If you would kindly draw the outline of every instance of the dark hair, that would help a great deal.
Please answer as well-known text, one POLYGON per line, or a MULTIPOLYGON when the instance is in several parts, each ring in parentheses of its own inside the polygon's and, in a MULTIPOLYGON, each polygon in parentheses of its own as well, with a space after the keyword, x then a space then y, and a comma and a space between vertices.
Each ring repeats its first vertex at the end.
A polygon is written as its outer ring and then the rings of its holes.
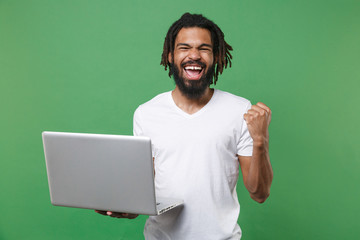
POLYGON ((175 40, 179 31, 183 28, 197 27, 209 30, 210 31, 213 45, 213 51, 216 67, 215 65, 214 78, 214 85, 217 82, 219 73, 221 74, 224 68, 227 68, 228 64, 231 68, 231 62, 232 56, 230 53, 233 49, 224 39, 224 35, 220 28, 213 22, 200 14, 194 14, 186 13, 181 16, 181 18, 172 24, 167 33, 164 43, 162 56, 160 65, 164 66, 166 71, 169 66, 169 77, 171 77, 173 73, 173 69, 172 68, 168 58, 170 52, 173 60, 174 58, 174 48, 175 40))

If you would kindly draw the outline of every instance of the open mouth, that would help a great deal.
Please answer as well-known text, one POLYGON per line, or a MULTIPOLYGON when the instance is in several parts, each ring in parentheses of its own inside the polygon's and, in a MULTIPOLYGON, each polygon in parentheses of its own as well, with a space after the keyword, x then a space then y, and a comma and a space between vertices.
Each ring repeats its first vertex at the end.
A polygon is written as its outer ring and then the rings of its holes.
POLYGON ((190 80, 199 80, 203 74, 204 70, 204 67, 201 66, 196 64, 187 64, 189 65, 185 65, 183 69, 186 74, 186 77, 190 80))

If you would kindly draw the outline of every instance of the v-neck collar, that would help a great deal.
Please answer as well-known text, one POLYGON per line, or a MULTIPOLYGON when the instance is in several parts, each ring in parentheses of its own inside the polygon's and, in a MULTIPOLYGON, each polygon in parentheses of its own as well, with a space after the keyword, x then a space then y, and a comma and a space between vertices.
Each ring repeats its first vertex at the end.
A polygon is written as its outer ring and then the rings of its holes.
POLYGON ((211 98, 201 109, 196 112, 192 114, 187 113, 177 106, 172 96, 172 91, 169 91, 168 93, 169 101, 173 108, 180 114, 186 118, 191 119, 196 117, 202 114, 212 103, 217 94, 217 89, 214 89, 214 90, 213 94, 211 98))

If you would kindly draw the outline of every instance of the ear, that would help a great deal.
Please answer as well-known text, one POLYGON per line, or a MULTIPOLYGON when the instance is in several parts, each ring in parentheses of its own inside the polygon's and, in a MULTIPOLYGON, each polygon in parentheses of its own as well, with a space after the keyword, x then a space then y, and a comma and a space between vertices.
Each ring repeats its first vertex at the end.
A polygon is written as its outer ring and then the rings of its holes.
POLYGON ((172 58, 171 54, 172 56, 171 52, 169 52, 168 56, 168 60, 171 64, 172 62, 172 58))

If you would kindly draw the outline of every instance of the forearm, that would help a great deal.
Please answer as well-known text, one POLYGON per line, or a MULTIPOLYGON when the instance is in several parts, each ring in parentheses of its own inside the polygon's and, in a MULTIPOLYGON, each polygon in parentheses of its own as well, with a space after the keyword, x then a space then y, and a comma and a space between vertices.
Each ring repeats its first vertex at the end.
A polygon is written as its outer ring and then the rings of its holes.
POLYGON ((249 170, 246 181, 246 187, 250 194, 253 199, 258 202, 264 202, 270 193, 270 188, 272 181, 273 177, 273 173, 270 161, 269 152, 268 140, 260 141, 254 142, 253 149, 253 153, 249 170))

